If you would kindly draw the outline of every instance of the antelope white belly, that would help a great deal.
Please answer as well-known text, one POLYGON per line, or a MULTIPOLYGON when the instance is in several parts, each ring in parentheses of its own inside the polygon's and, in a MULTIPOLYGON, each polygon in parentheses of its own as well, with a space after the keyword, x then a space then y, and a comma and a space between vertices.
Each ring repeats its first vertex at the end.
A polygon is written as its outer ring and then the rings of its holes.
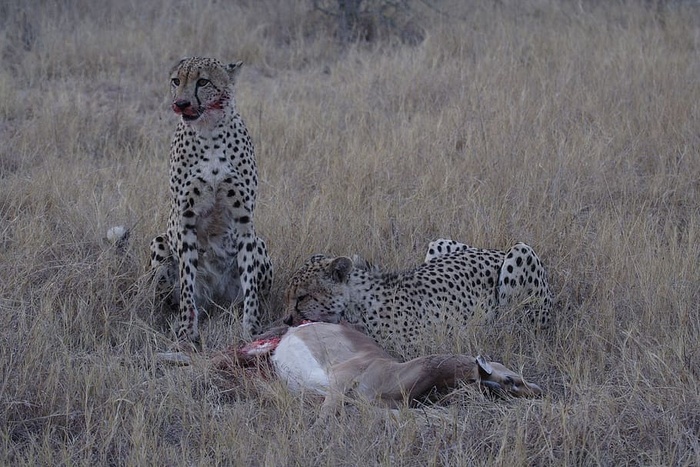
POLYGON ((306 344, 292 332, 288 332, 281 340, 271 358, 278 376, 287 383, 290 390, 299 392, 306 391, 312 391, 324 395, 328 392, 329 382, 328 374, 321 364, 316 360, 306 344))

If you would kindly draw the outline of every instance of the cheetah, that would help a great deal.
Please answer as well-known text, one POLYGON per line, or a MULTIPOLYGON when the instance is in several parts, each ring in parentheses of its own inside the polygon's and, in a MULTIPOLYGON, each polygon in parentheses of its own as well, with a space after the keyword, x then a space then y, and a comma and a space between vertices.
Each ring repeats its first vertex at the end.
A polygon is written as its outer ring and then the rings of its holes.
POLYGON ((225 304, 243 303, 243 332, 250 336, 260 331, 261 300, 269 291, 272 279, 272 266, 264 240, 257 236, 253 223, 258 181, 254 147, 245 125, 236 107, 234 95, 234 84, 242 65, 241 61, 226 65, 216 59, 192 57, 183 59, 170 72, 170 84, 173 111, 181 117, 170 146, 169 174, 170 178, 170 213, 166 232, 153 238, 150 247, 150 266, 155 275, 159 297, 179 312, 178 342, 190 342, 199 347, 198 308, 213 301, 225 304))
POLYGON ((500 307, 521 306, 525 317, 538 329, 548 328, 551 320, 552 296, 549 288, 545 269, 533 249, 524 243, 517 243, 506 251, 475 248, 452 240, 441 239, 430 243, 425 262, 415 268, 401 272, 383 272, 360 261, 344 257, 312 256, 292 275, 285 293, 285 324, 292 325, 305 321, 348 322, 363 330, 379 342, 391 341, 400 345, 411 344, 420 336, 422 331, 440 324, 453 323, 465 327, 478 309, 483 311, 486 322, 493 322, 500 307))

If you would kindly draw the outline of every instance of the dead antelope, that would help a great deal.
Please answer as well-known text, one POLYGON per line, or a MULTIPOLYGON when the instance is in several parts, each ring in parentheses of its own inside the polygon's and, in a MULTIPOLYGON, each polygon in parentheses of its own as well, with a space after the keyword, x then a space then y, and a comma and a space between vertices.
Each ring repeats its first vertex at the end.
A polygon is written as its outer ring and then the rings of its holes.
MULTIPOLYGON (((477 384, 487 391, 501 396, 534 397, 541 395, 543 391, 536 384, 527 382, 519 375, 497 362, 487 362, 483 357, 451 354, 423 356, 406 362, 400 362, 388 354, 371 338, 347 325, 316 322, 286 329, 280 338, 269 332, 266 338, 221 354, 214 359, 217 368, 260 366, 268 355, 275 375, 287 383, 290 390, 316 393, 326 396, 321 409, 322 416, 333 413, 346 395, 393 408, 406 404, 410 405, 432 391, 454 388, 458 383, 477 384)), ((160 354, 166 361, 188 363, 188 356, 179 354, 160 354)))

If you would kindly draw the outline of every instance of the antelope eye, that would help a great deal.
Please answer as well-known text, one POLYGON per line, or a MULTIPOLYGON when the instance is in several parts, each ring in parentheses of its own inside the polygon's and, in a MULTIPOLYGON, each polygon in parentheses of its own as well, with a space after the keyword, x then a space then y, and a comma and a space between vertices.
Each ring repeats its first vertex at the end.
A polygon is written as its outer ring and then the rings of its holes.
POLYGON ((171 84, 176 87, 180 85, 180 81, 179 78, 172 78, 171 80, 171 84))
POLYGON ((202 78, 199 78, 197 82, 197 86, 202 87, 208 85, 210 81, 206 79, 202 78))

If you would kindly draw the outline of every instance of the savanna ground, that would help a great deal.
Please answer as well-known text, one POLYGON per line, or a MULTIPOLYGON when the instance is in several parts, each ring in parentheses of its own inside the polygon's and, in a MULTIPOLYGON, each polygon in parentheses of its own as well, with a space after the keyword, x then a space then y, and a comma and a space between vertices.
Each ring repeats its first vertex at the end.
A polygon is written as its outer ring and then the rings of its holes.
MULTIPOLYGON (((700 8, 696 2, 494 1, 414 2, 410 11, 396 10, 397 26, 380 27, 357 42, 343 42, 335 21, 311 8, 311 1, 11 1, 0 4, 0 308, 1 312, 0 463, 19 465, 436 465, 700 465, 700 265, 700 8), (446 404, 390 415, 362 404, 350 405, 325 427, 313 426, 319 401, 290 395, 279 383, 241 379, 222 392, 220 380, 204 364, 189 368, 163 367, 153 356, 168 345, 170 336, 153 309, 151 290, 144 279, 149 239, 164 229, 167 213, 167 152, 176 117, 168 108, 168 69, 188 54, 246 61, 238 87, 238 106, 256 142, 261 185, 255 224, 269 245, 276 270, 269 320, 279 317, 283 284, 311 253, 359 254, 391 270, 419 263, 429 240, 446 236, 481 247, 506 248, 518 240, 531 244, 542 257, 561 308, 552 331, 538 335, 506 317, 492 327, 476 326, 461 331, 459 340, 428 340, 421 351, 483 353, 522 372, 548 392, 542 400, 491 401, 468 389, 459 390, 446 404), (108 228, 119 223, 133 228, 127 257, 117 258, 104 238, 108 228)), ((240 317, 236 310, 217 310, 201 325, 205 347, 216 350, 241 340, 240 317)))

